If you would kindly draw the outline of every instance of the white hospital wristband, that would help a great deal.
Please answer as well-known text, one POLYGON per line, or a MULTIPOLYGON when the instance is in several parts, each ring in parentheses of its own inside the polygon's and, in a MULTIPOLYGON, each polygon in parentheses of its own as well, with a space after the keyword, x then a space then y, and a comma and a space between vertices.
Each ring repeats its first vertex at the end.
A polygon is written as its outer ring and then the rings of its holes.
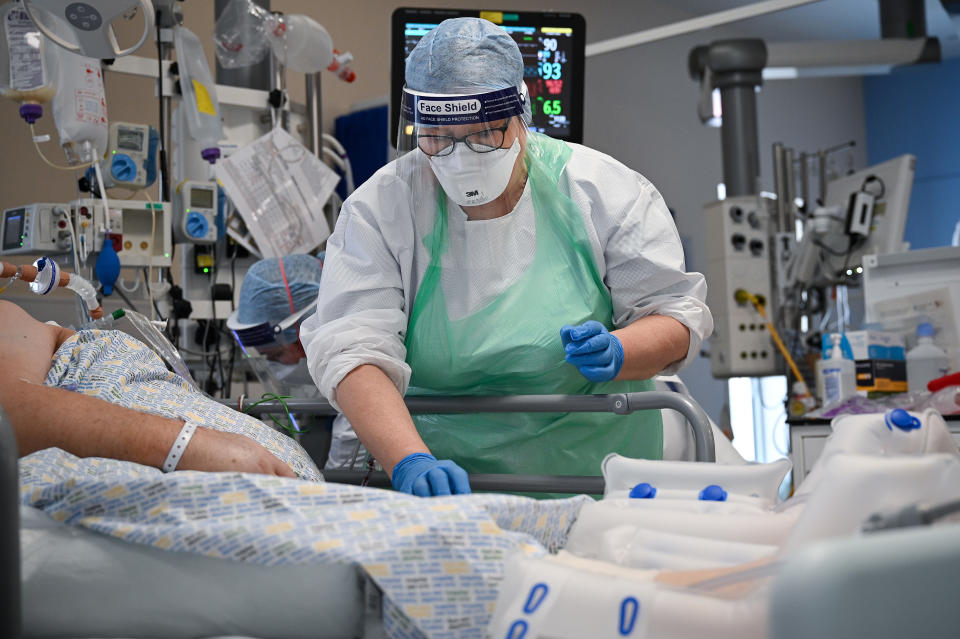
POLYGON ((188 420, 185 423, 172 446, 168 455, 161 468, 163 472, 168 473, 175 470, 193 435, 198 425, 188 420))

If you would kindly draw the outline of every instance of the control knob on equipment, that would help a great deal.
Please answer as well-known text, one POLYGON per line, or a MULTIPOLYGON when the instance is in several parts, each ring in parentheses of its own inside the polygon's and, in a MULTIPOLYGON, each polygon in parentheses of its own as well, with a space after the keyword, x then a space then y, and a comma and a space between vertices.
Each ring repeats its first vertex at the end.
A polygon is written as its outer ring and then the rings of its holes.
POLYGON ((121 182, 131 182, 136 179, 138 169, 135 161, 128 155, 121 153, 113 156, 111 164, 111 173, 114 179, 121 182))
POLYGON ((195 238, 203 238, 207 235, 209 226, 206 217, 199 213, 192 212, 187 215, 185 226, 188 236, 195 238))

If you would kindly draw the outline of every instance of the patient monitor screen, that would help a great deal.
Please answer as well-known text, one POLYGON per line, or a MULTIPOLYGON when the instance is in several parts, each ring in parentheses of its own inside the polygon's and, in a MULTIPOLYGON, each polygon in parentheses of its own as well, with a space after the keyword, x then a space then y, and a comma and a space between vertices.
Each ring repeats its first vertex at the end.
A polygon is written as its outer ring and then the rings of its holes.
POLYGON ((25 213, 25 209, 21 208, 4 211, 2 243, 2 249, 5 251, 21 248, 21 237, 23 232, 25 213))
POLYGON ((400 8, 393 13, 391 135, 396 136, 401 91, 404 81, 404 61, 423 36, 445 19, 459 17, 482 17, 499 25, 516 41, 524 61, 524 80, 529 92, 533 120, 531 129, 556 138, 578 143, 582 141, 585 22, 580 14, 563 13, 423 9, 400 8))

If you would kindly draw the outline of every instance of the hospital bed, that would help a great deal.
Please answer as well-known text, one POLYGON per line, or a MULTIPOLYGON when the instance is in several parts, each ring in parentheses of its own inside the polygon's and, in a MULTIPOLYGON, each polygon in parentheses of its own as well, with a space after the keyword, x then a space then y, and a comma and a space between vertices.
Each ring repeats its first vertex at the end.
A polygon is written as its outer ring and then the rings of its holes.
MULTIPOLYGON (((28 555, 23 558, 30 586, 27 621, 37 619, 35 599, 40 592, 59 604, 45 614, 44 636, 50 636, 50 628, 62 628, 73 620, 96 614, 114 619, 97 627, 105 635, 121 632, 125 622, 138 629, 157 609, 179 610, 188 602, 209 601, 220 585, 229 582, 231 597, 213 597, 222 616, 248 616, 255 610, 258 631, 268 635, 267 627, 298 617, 316 620, 317 606, 302 599, 277 601, 273 608, 263 591, 281 592, 286 584, 309 584, 326 600, 322 610, 337 610, 336 623, 327 616, 324 635, 309 633, 304 636, 377 636, 380 611, 371 616, 369 601, 377 597, 364 592, 373 589, 355 565, 324 566, 323 575, 300 566, 280 566, 264 570, 262 566, 235 565, 219 560, 143 547, 59 524, 39 510, 21 505, 28 555), (155 583, 182 585, 157 591, 155 583), (97 585, 82 586, 94 574, 97 585), (98 602, 115 602, 105 607, 98 602), (259 600, 259 606, 246 603, 259 600)), ((698 460, 714 461, 714 441, 710 422, 700 406, 689 397, 672 391, 591 396, 545 396, 408 398, 410 411, 424 413, 522 412, 588 412, 607 411, 626 415, 638 410, 670 408, 683 415, 691 426, 698 460)), ((476 490, 530 492, 603 493, 603 477, 474 475, 470 480, 476 490)), ((329 481, 358 483, 367 478, 373 486, 389 486, 388 478, 382 472, 369 478, 361 472, 325 471, 329 481)), ((336 414, 327 402, 292 399, 284 402, 291 412, 329 415, 336 414)), ((259 415, 283 410, 279 402, 264 402, 252 408, 237 400, 225 400, 227 404, 259 415)), ((9 524, 2 549, 12 565, 20 565, 15 557, 17 525, 9 524)), ((162 620, 152 620, 158 635, 176 636, 184 624, 163 625, 162 620)), ((206 615, 196 615, 196 633, 209 633, 217 621, 206 615)), ((237 633, 241 626, 221 626, 237 633)), ((4 518, 5 523, 16 522, 16 516, 4 518)), ((576 517, 563 514, 563 522, 576 517)), ((15 617, 3 615, 13 624, 15 617)), ((10 479, 4 485, 9 493, 10 479)))
MULTIPOLYGON (((770 624, 769 634, 756 634, 764 631, 767 598, 737 600, 706 596, 701 589, 672 589, 643 585, 646 581, 633 578, 639 573, 627 563, 621 566, 595 559, 570 556, 569 550, 550 556, 543 549, 568 548, 580 552, 590 542, 616 538, 625 525, 644 530, 645 538, 652 541, 645 547, 632 547, 633 557, 623 562, 665 562, 669 566, 670 548, 684 548, 684 537, 669 527, 692 525, 701 537, 720 528, 707 528, 701 524, 724 511, 725 503, 693 504, 700 514, 677 511, 683 499, 624 504, 617 494, 642 477, 669 493, 668 477, 679 476, 684 481, 671 485, 682 493, 686 485, 702 486, 707 465, 608 458, 604 464, 605 503, 581 497, 551 503, 501 495, 419 500, 390 492, 330 484, 326 491, 341 498, 336 510, 346 511, 340 519, 347 526, 370 526, 371 522, 391 517, 390 534, 398 536, 397 553, 411 555, 416 559, 403 571, 392 574, 390 565, 377 558, 346 563, 257 565, 186 553, 172 552, 119 540, 92 530, 60 524, 39 509, 23 507, 31 536, 46 525, 47 545, 43 548, 53 566, 43 580, 31 582, 32 598, 56 603, 49 614, 61 615, 61 625, 82 615, 113 615, 115 623, 141 629, 143 617, 154 624, 152 634, 129 631, 121 635, 123 625, 96 636, 205 636, 228 632, 256 636, 438 637, 481 636, 485 628, 469 625, 467 618, 447 615, 445 631, 422 631, 424 599, 390 601, 386 595, 417 596, 426 587, 419 567, 432 565, 429 552, 454 550, 453 573, 480 581, 480 590, 491 592, 491 586, 483 586, 484 575, 503 575, 503 583, 497 578, 494 583, 501 599, 483 604, 494 610, 494 621, 508 624, 492 627, 493 636, 514 636, 501 631, 515 621, 510 615, 511 596, 523 610, 532 586, 550 583, 551 597, 567 597, 554 601, 552 617, 574 610, 577 602, 596 600, 594 613, 613 602, 613 614, 631 629, 634 609, 624 597, 615 598, 623 587, 645 603, 642 594, 650 595, 647 611, 655 616, 653 629, 701 620, 702 630, 715 637, 766 637, 773 639, 802 635, 779 635, 781 626, 770 624), (405 545, 404 531, 413 525, 432 548, 405 545), (106 592, 87 593, 98 580, 112 588, 106 592), (591 529, 607 515, 615 527, 591 529), (691 614, 691 605, 705 606, 703 617, 691 614), (84 563, 92 554, 108 563, 84 563), (516 554, 497 554, 497 543, 516 554), (80 574, 66 575, 55 568, 71 568, 80 574), (466 574, 475 561, 482 571, 466 574), (194 624, 190 633, 183 632, 184 622, 194 624), (754 625, 740 626, 741 614, 754 625), (151 583, 162 583, 165 587, 151 590, 151 583), (244 618, 248 625, 228 625, 244 618)), ((718 481, 734 493, 726 504, 761 525, 740 527, 757 539, 751 542, 725 542, 718 538, 711 544, 702 543, 697 557, 707 557, 716 548, 739 561, 755 557, 762 545, 790 547, 789 537, 802 536, 824 542, 799 548, 799 551, 819 552, 844 539, 829 537, 844 532, 834 526, 845 517, 845 527, 864 518, 858 511, 887 503, 930 495, 933 500, 960 491, 957 482, 945 480, 960 478, 960 463, 954 446, 952 456, 932 454, 953 445, 945 429, 926 428, 904 434, 875 424, 865 429, 862 417, 849 418, 824 457, 837 477, 821 473, 819 481, 811 474, 807 495, 814 493, 807 502, 803 494, 784 512, 768 508, 785 469, 768 466, 717 468, 718 481), (881 456, 891 451, 925 456, 892 461, 903 472, 889 473, 888 466, 863 454, 881 456), (737 478, 751 474, 762 476, 765 492, 752 489, 737 478), (855 481, 835 482, 854 467, 870 471, 855 481), (862 504, 861 491, 874 502, 862 504), (876 438, 864 443, 862 432, 876 438), (844 457, 848 453, 860 453, 860 457, 844 457), (911 487, 931 487, 935 490, 913 489, 911 487)), ((915 575, 912 584, 932 584, 918 567, 943 561, 945 566, 956 566, 960 550, 955 535, 935 530, 939 543, 923 544, 924 539, 908 537, 911 553, 899 552, 901 565, 909 557, 915 572, 894 565, 895 576, 915 575), (924 545, 928 555, 925 559, 914 552, 924 545)), ((796 581, 806 585, 787 594, 787 601, 805 595, 806 615, 814 615, 824 599, 811 596, 823 576, 809 570, 796 581)), ((71 487, 63 491, 63 509, 103 506, 111 512, 111 500, 123 507, 119 488, 129 485, 108 483, 98 487, 105 503, 70 504, 76 495, 71 487)), ((156 474, 143 480, 167 485, 182 500, 198 487, 191 484, 191 473, 156 474)), ((292 481, 230 474, 200 474, 223 481, 233 491, 230 477, 261 491, 271 484, 289 486, 292 481)), ((787 567, 772 575, 776 584, 797 573, 787 569, 807 557, 800 565, 814 565, 809 558, 819 555, 788 555, 787 567)), ((938 587, 945 592, 926 596, 926 602, 955 598, 948 579, 940 578, 938 587)), ((463 596, 463 582, 428 594, 442 599, 463 596)), ((656 637, 661 634, 638 630, 613 636, 656 637)), ((621 398, 620 411, 638 407, 632 397, 621 398)), ((184 505, 177 526, 190 524, 189 507, 184 505)), ((859 546, 840 546, 831 556, 842 557, 859 546)), ((324 551, 334 547, 326 537, 313 546, 324 551)), ((88 469, 81 463, 76 488, 83 489, 83 475, 88 469)), ((572 625, 556 637, 587 636, 571 632, 572 625)), ((836 572, 849 580, 850 572, 837 565, 836 572)), ((366 536, 378 540, 384 531, 374 530, 366 536)), ((938 623, 950 622, 949 615, 940 615, 938 623)), ((530 486, 507 486, 510 490, 530 489, 530 486)), ((324 527, 337 523, 321 517, 324 527)), ((272 547, 283 546, 283 539, 271 542, 272 547)), ((903 598, 898 590, 886 598, 903 598)), ((605 637, 598 630, 588 636, 605 637)))

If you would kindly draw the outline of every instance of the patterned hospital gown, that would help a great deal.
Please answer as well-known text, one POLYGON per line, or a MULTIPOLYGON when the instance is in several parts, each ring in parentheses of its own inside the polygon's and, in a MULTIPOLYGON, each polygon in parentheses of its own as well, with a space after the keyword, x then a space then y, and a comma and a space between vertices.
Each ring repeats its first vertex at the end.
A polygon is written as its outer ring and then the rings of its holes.
POLYGON ((122 331, 82 330, 66 340, 54 354, 49 371, 44 381, 45 385, 78 392, 135 410, 180 420, 191 420, 199 425, 216 430, 244 435, 256 441, 289 466, 302 479, 322 481, 322 476, 316 465, 297 442, 254 418, 226 407, 191 388, 183 378, 167 370, 161 359, 145 344, 122 331))

